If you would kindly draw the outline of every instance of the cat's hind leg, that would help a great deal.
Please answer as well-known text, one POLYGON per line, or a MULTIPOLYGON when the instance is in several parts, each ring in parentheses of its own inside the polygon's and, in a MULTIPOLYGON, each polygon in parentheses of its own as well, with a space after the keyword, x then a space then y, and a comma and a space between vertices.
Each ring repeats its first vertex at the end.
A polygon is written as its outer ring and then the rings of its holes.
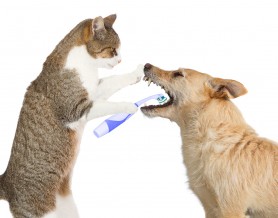
POLYGON ((59 190, 56 196, 56 209, 57 217, 60 218, 77 218, 79 217, 77 208, 74 201, 71 190, 70 189, 70 182, 71 178, 70 176, 71 174, 68 175, 68 176, 64 178, 62 182, 59 190))
POLYGON ((56 210, 53 211, 43 216, 42 218, 59 218, 59 216, 57 214, 56 210))
POLYGON ((79 218, 78 211, 73 199, 72 194, 70 194, 66 196, 62 196, 58 194, 56 198, 56 206, 54 210, 47 214, 42 217, 43 218, 79 218))
POLYGON ((56 202, 56 206, 57 218, 79 218, 78 211, 73 198, 72 194, 69 194, 66 196, 57 195, 56 202))

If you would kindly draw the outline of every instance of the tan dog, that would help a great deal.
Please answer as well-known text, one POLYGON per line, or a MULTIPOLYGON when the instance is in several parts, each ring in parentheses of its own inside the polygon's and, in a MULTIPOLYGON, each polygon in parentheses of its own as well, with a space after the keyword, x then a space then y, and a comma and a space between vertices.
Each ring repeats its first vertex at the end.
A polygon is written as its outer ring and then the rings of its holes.
POLYGON ((259 137, 255 132, 244 120, 240 112, 230 99, 238 97, 248 92, 243 85, 237 81, 214 78, 209 75, 188 69, 181 69, 174 71, 165 71, 147 63, 144 69, 145 79, 163 87, 171 99, 162 106, 149 106, 141 108, 142 112, 149 117, 163 117, 175 122, 180 126, 183 145, 183 155, 189 179, 190 187, 200 200, 205 210, 206 218, 244 218, 248 213, 251 217, 278 218, 278 147, 276 143, 267 139, 259 137))

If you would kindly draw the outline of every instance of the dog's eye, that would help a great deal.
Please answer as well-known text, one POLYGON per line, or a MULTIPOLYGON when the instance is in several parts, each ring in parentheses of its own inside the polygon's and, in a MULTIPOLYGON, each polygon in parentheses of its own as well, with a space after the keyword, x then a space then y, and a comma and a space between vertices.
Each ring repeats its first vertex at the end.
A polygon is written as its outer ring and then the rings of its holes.
POLYGON ((183 73, 179 71, 175 71, 177 72, 174 72, 173 77, 184 77, 183 73))

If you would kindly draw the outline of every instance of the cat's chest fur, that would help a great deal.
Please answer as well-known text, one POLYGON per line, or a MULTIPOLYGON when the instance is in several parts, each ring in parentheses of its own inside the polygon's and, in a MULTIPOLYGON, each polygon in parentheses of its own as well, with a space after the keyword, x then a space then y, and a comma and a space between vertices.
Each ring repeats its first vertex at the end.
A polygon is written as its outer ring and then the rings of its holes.
POLYGON ((95 60, 91 57, 87 51, 85 46, 83 45, 81 46, 76 46, 71 49, 68 55, 66 60, 65 67, 63 67, 67 70, 74 70, 78 74, 83 87, 85 88, 88 93, 90 101, 91 100, 95 100, 94 92, 95 94, 97 89, 98 83, 98 71, 96 65, 96 60, 95 60))
MULTIPOLYGON (((86 90, 88 94, 89 100, 93 101, 95 98, 94 92, 95 94, 97 89, 98 83, 98 70, 95 65, 95 61, 88 53, 85 46, 83 45, 81 46, 76 46, 71 49, 67 57, 64 69, 69 70, 74 70, 78 75, 80 79, 82 85, 86 90)), ((68 124, 67 126, 76 132, 77 153, 78 153, 80 144, 86 121, 85 117, 83 117, 78 120, 74 122, 68 124)))

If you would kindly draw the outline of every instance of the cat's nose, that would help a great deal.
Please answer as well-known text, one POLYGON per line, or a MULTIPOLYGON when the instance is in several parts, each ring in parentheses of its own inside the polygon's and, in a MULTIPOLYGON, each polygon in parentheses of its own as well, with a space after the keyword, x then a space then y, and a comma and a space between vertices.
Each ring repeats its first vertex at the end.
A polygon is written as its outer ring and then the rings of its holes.
POLYGON ((121 63, 121 58, 119 61, 118 59, 118 64, 121 63))
POLYGON ((152 65, 148 63, 146 65, 145 63, 144 70, 145 71, 147 71, 151 69, 152 67, 152 65))

